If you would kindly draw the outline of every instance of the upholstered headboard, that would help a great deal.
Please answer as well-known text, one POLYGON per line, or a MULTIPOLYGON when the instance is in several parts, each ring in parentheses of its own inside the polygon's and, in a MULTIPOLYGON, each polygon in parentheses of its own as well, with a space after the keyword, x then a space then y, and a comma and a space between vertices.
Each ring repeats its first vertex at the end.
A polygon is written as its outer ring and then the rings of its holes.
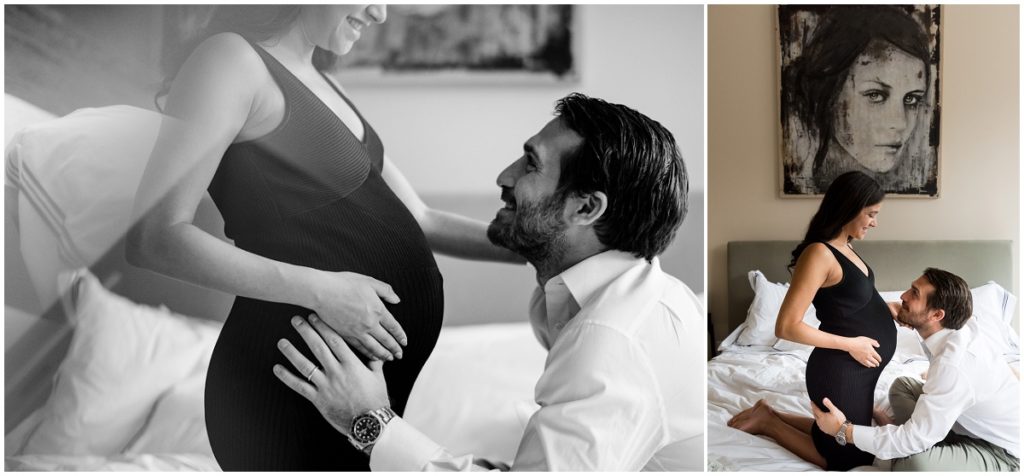
MULTIPOLYGON (((1012 242, 1008 240, 969 241, 863 241, 855 244, 857 252, 874 269, 878 291, 893 291, 907 289, 926 267, 941 268, 961 276, 973 287, 992 280, 1016 294, 1016 284, 1013 280, 1012 242)), ((787 268, 796 241, 736 241, 728 243, 728 317, 729 331, 735 328, 745 321, 747 310, 754 297, 747 275, 750 270, 760 270, 772 282, 789 282, 791 277, 787 268)))

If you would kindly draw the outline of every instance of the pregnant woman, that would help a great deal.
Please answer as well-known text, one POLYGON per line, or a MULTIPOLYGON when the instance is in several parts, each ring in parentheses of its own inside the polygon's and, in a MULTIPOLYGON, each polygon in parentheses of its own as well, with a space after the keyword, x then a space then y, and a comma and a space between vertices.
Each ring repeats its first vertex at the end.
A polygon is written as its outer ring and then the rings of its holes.
MULTIPOLYGON (((840 408, 851 408, 845 413, 852 424, 871 425, 874 389, 883 369, 895 352, 897 331, 893 320, 894 312, 875 289, 873 272, 854 250, 852 241, 863 239, 870 228, 877 226, 877 218, 884 195, 877 182, 861 172, 849 172, 838 177, 829 187, 809 226, 804 240, 794 249, 790 267, 793 271, 793 280, 781 307, 776 326, 776 334, 781 338, 815 347, 806 364, 806 384, 810 399, 823 411, 828 411, 822 400, 827 397, 840 408), (818 330, 805 324, 801 318, 813 302, 821 324, 818 330)), ((872 464, 875 457, 832 435, 824 434, 814 423, 813 418, 777 412, 763 400, 729 420, 729 425, 754 434, 764 434, 804 459, 825 469, 845 471, 859 466, 872 464)))
POLYGON ((287 364, 275 346, 280 338, 303 342, 289 322, 292 316, 316 313, 366 358, 383 360, 393 410, 402 414, 414 381, 437 340, 443 313, 442 281, 431 249, 469 258, 512 261, 516 257, 489 244, 484 223, 428 209, 384 153, 382 141, 338 85, 323 70, 333 55, 346 54, 365 29, 386 19, 385 7, 378 5, 270 5, 218 8, 201 40, 177 73, 167 95, 165 112, 178 121, 166 121, 145 173, 136 206, 139 221, 128 238, 129 260, 167 275, 237 295, 211 358, 206 384, 205 407, 209 439, 217 461, 224 470, 368 470, 368 460, 322 418, 314 407, 280 383, 271 372, 275 364, 287 364), (207 189, 223 216, 226 234, 235 246, 219 240, 191 224, 199 201, 207 189))

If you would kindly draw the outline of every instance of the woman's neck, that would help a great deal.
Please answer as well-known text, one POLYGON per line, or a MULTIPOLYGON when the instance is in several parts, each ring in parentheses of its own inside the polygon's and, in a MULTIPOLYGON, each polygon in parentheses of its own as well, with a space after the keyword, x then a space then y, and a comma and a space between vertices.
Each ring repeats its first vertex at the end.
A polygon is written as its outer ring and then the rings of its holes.
POLYGON ((305 32, 300 18, 288 29, 277 36, 260 44, 280 62, 288 66, 300 67, 311 66, 315 45, 305 32))

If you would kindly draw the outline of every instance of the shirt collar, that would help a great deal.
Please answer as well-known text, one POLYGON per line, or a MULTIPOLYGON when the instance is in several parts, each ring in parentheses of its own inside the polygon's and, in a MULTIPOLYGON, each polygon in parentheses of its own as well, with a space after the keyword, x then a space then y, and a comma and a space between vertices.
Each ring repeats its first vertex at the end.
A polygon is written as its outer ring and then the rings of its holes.
POLYGON ((939 355, 945 346, 950 336, 952 336, 955 331, 952 329, 943 328, 933 334, 923 341, 923 345, 929 353, 929 357, 933 357, 939 355))
POLYGON ((644 258, 638 258, 630 253, 617 250, 608 250, 585 259, 548 281, 545 285, 545 291, 550 290, 549 286, 564 284, 573 298, 580 308, 585 307, 594 294, 610 282, 632 267, 637 265, 644 258))

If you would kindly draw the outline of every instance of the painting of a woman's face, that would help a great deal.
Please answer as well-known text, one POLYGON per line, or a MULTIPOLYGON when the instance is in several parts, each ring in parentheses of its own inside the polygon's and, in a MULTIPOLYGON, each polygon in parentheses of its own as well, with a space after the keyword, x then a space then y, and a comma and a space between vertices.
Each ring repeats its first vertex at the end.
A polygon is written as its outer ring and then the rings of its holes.
POLYGON ((926 97, 927 87, 926 65, 922 60, 910 55, 887 42, 875 40, 856 59, 850 68, 835 104, 834 141, 855 160, 868 169, 875 172, 887 172, 895 166, 918 122, 918 111, 926 97))

